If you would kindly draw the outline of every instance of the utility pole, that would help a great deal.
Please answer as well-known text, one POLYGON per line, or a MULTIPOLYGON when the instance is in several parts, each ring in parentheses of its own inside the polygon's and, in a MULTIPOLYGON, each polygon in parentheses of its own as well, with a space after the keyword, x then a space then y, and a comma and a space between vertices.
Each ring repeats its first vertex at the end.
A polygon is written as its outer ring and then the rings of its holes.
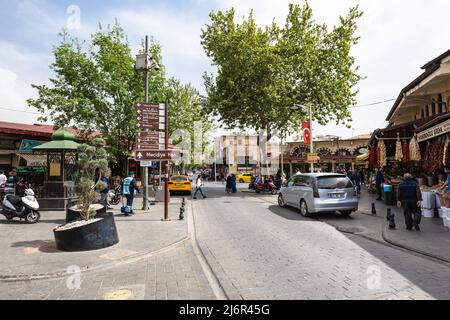
MULTIPOLYGON (((143 206, 142 210, 146 211, 147 210, 149 209, 148 202, 148 168, 149 167, 145 166, 142 171, 143 193, 143 206)), ((148 93, 149 89, 149 70, 147 67, 144 71, 145 79, 145 103, 148 103, 149 97, 148 93)), ((148 52, 148 36, 146 36, 145 39, 145 53, 147 56, 148 52)))

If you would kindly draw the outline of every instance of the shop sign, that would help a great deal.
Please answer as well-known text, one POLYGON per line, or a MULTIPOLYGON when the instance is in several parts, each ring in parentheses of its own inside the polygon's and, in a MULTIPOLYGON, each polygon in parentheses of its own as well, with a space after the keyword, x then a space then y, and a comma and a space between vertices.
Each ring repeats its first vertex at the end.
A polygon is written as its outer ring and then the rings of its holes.
POLYGON ((38 146, 41 145, 41 141, 23 139, 20 146, 19 151, 20 154, 32 154, 32 152, 33 148, 38 146))
POLYGON ((307 162, 312 163, 310 162, 314 163, 318 162, 319 158, 317 153, 308 153, 307 156, 307 162))
POLYGON ((450 119, 448 119, 448 120, 440 124, 421 132, 417 135, 417 140, 418 142, 422 142, 436 137, 450 132, 450 119))

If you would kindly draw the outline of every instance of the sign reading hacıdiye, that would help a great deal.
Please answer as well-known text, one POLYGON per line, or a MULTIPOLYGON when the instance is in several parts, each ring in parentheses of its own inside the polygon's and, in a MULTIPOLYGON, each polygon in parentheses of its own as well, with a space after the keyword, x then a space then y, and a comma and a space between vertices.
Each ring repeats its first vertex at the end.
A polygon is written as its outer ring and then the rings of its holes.
POLYGON ((447 133, 450 132, 450 119, 448 119, 448 120, 440 124, 428 129, 421 132, 417 134, 417 141, 420 142, 428 140, 433 138, 447 133))

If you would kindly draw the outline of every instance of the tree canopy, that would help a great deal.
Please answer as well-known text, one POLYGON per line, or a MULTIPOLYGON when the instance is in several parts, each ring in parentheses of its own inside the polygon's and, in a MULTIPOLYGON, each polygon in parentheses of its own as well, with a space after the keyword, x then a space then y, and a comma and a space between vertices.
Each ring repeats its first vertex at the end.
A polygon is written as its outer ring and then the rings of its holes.
MULTIPOLYGON (((135 70, 135 58, 122 28, 117 22, 112 26, 102 28, 92 35, 89 43, 80 41, 64 31, 60 34, 62 42, 53 49, 54 61, 50 67, 55 76, 50 81, 52 86, 42 85, 32 85, 38 92, 38 99, 28 99, 28 104, 43 113, 49 110, 50 118, 57 127, 73 125, 84 132, 100 131, 107 144, 108 158, 113 163, 122 161, 130 156, 134 144, 136 132, 136 103, 144 101, 144 75, 135 70)), ((205 115, 198 111, 198 93, 189 85, 183 87, 180 83, 172 79, 166 80, 160 45, 152 39, 149 50, 154 61, 160 66, 160 70, 150 69, 149 74, 149 102, 169 102, 169 128, 173 131, 180 128, 187 128, 193 119, 205 120, 205 115)), ((48 120, 46 116, 39 118, 44 121, 48 120)))
POLYGON ((204 74, 205 85, 208 95, 205 111, 217 117, 228 127, 263 129, 268 130, 268 134, 274 130, 290 132, 306 118, 306 110, 291 110, 294 104, 313 105, 313 118, 322 124, 332 121, 347 124, 352 121, 348 106, 356 103, 354 87, 362 77, 356 73, 358 69, 350 52, 351 48, 358 40, 355 34, 357 28, 356 21, 362 14, 357 7, 351 8, 346 17, 340 17, 340 24, 329 30, 326 25, 315 23, 312 10, 307 2, 303 7, 291 4, 284 28, 278 26, 275 22, 263 28, 257 26, 252 13, 241 23, 235 22, 235 9, 210 13, 211 22, 202 31, 201 40, 206 53, 212 60, 213 65, 217 66, 217 76, 204 74))

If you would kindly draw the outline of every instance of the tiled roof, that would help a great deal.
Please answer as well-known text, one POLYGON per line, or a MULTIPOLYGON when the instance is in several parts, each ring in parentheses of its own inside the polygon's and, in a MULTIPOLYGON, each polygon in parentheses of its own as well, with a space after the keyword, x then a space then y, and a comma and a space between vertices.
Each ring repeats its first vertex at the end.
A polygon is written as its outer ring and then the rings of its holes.
MULTIPOLYGON (((7 134, 12 134, 28 136, 41 137, 49 138, 50 139, 53 133, 56 129, 53 125, 39 124, 32 124, 34 125, 26 124, 16 123, 0 121, 0 133, 7 134)), ((79 135, 77 130, 73 128, 68 128, 69 131, 78 137, 79 135)), ((100 132, 96 132, 91 135, 96 136, 100 135, 100 132)))

